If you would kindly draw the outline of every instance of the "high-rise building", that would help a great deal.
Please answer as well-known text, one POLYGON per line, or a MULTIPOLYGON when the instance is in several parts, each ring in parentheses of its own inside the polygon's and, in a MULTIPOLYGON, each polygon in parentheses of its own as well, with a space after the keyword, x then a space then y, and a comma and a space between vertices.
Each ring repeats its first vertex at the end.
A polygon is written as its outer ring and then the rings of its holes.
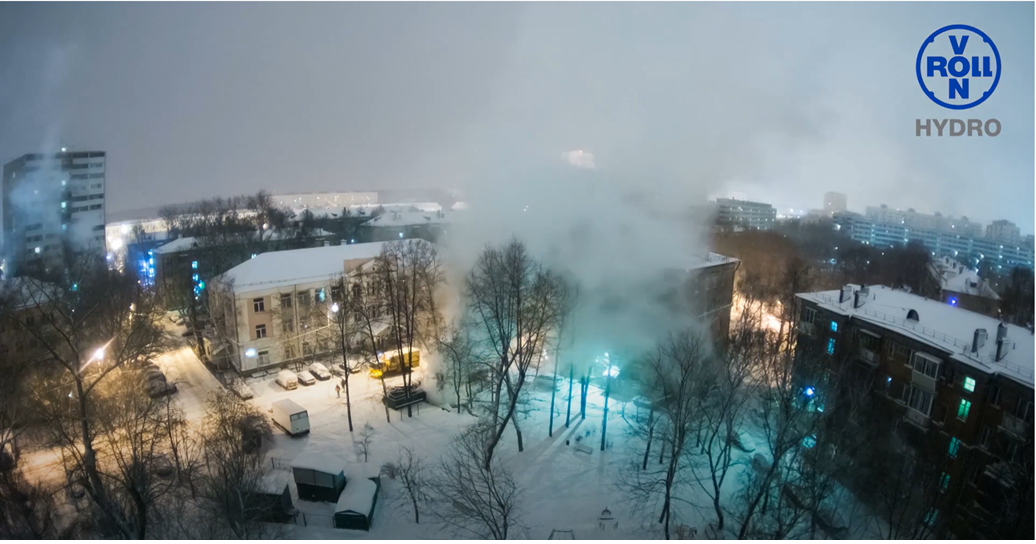
POLYGON ((847 210, 847 196, 844 194, 836 192, 827 192, 824 196, 824 203, 823 210, 828 215, 832 215, 833 213, 845 211, 847 210))
POLYGON ((771 204, 724 198, 717 198, 715 202, 716 220, 719 225, 765 230, 773 228, 776 224, 776 210, 771 204))
POLYGON ((986 238, 995 241, 1016 244, 1021 238, 1020 229, 1012 222, 1005 220, 995 220, 986 229, 986 238))
POLYGON ((938 212, 932 215, 917 212, 912 208, 906 210, 892 209, 883 204, 879 207, 867 206, 865 215, 866 219, 878 224, 900 225, 909 228, 929 229, 957 234, 963 236, 979 237, 983 236, 983 226, 979 223, 971 221, 965 215, 958 218, 951 216, 944 216, 938 212))
POLYGON ((68 151, 63 147, 60 152, 44 154, 26 154, 5 164, 3 170, 2 224, 4 245, 7 259, 7 275, 17 275, 29 270, 56 271, 62 267, 69 252, 94 252, 103 256, 105 249, 105 188, 106 154, 102 151, 68 151))

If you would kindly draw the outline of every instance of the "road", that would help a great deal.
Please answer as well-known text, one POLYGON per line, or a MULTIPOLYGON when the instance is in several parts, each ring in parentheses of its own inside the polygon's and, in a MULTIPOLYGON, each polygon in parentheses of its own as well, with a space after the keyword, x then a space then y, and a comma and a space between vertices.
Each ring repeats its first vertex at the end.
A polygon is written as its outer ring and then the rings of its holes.
POLYGON ((178 388, 178 392, 174 397, 184 411, 189 421, 200 423, 204 417, 206 401, 211 392, 219 390, 222 386, 216 378, 205 366, 188 346, 168 351, 156 358, 155 362, 165 374, 169 383, 175 383, 178 388))

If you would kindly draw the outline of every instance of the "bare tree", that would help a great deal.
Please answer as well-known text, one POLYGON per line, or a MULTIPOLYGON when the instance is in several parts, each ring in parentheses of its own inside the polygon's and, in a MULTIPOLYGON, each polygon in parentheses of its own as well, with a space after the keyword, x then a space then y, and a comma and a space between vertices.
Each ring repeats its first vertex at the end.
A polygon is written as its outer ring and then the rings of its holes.
POLYGON ((252 445, 253 441, 271 437, 272 430, 266 418, 251 405, 223 389, 210 395, 203 437, 207 470, 201 479, 203 510, 210 521, 207 525, 210 538, 256 539, 271 537, 270 528, 260 522, 270 514, 271 505, 259 498, 267 491, 262 484, 265 473, 262 454, 252 445))
POLYGON ((427 497, 425 490, 428 482, 424 462, 411 448, 404 446, 400 448, 400 455, 390 470, 403 487, 405 494, 405 498, 411 505, 415 518, 415 523, 419 523, 420 519, 419 512, 419 503, 423 502, 427 497))
POLYGON ((364 458, 364 462, 368 461, 371 444, 376 433, 376 429, 372 426, 368 423, 365 423, 358 440, 354 441, 355 446, 358 454, 362 454, 364 458))
POLYGON ((17 315, 13 321, 32 338, 32 354, 43 363, 38 370, 38 386, 33 391, 37 411, 55 445, 61 447, 66 463, 83 476, 83 486, 115 533, 127 538, 143 538, 145 526, 127 516, 118 499, 111 494, 111 484, 99 465, 97 444, 99 419, 105 415, 97 409, 109 393, 104 386, 107 377, 119 369, 147 359, 156 352, 160 333, 157 324, 159 312, 153 297, 131 279, 90 263, 70 268, 67 282, 55 285, 29 280, 29 303, 38 311, 17 315))
POLYGON ((350 364, 349 357, 354 351, 353 340, 356 335, 356 324, 352 319, 350 310, 354 305, 351 292, 344 277, 333 278, 331 285, 331 296, 326 298, 326 307, 331 323, 331 341, 330 352, 340 354, 342 359, 343 376, 342 383, 344 387, 348 426, 350 434, 354 431, 352 416, 350 386, 349 382, 352 371, 350 364))
MULTIPOLYGON (((384 245, 381 253, 375 260, 372 273, 383 297, 383 306, 389 334, 389 348, 395 350, 398 355, 403 376, 406 397, 409 402, 412 387, 412 353, 417 346, 424 343, 424 339, 434 340, 435 325, 440 320, 435 314, 434 295, 441 277, 439 260, 434 246, 423 240, 411 239, 390 242, 384 245)), ((407 416, 412 417, 412 405, 407 401, 407 416)))
POLYGON ((522 492, 510 472, 496 460, 490 458, 488 444, 496 430, 490 427, 477 425, 459 436, 440 462, 439 469, 433 480, 433 486, 440 496, 433 511, 436 518, 462 535, 478 538, 503 540, 513 535, 513 531, 519 524, 519 500, 522 492))
MULTIPOLYGON (((442 361, 442 379, 436 382, 438 387, 444 388, 448 385, 455 396, 457 413, 461 413, 462 402, 461 397, 463 391, 470 401, 471 395, 471 375, 477 366, 475 348, 468 333, 467 327, 450 325, 438 342, 438 351, 441 355, 442 361)), ((470 413, 470 402, 468 408, 470 413)))
POLYGON ((683 330, 660 341, 654 350, 642 359, 636 371, 642 386, 657 401, 660 417, 658 424, 662 429, 662 466, 653 470, 639 469, 644 465, 638 462, 632 471, 622 474, 621 486, 629 491, 645 505, 652 503, 654 498, 660 495, 662 503, 659 521, 662 525, 666 539, 670 538, 674 503, 681 499, 674 493, 681 474, 693 450, 701 418, 700 399, 710 384, 703 378, 714 372, 713 367, 719 364, 712 355, 710 346, 702 335, 692 330, 683 330))
MULTIPOLYGON (((493 357, 490 417, 494 431, 486 443, 487 450, 484 459, 488 464, 508 424, 513 422, 516 408, 529 371, 540 356, 549 335, 558 322, 561 311, 561 278, 547 271, 529 255, 523 243, 514 239, 501 248, 487 247, 479 257, 466 282, 467 298, 479 338, 493 357)), ((515 426, 519 451, 523 450, 522 434, 515 426)))
MULTIPOLYGON (((382 288, 376 274, 372 271, 374 265, 369 263, 357 269, 354 273, 354 278, 350 288, 352 295, 350 299, 352 303, 351 309, 356 326, 368 359, 377 362, 386 348, 381 335, 386 325, 383 316, 385 306, 382 295, 382 288)), ((388 397, 384 371, 378 376, 381 386, 383 399, 388 397)), ((383 403, 387 423, 391 422, 390 411, 387 403, 383 403)))

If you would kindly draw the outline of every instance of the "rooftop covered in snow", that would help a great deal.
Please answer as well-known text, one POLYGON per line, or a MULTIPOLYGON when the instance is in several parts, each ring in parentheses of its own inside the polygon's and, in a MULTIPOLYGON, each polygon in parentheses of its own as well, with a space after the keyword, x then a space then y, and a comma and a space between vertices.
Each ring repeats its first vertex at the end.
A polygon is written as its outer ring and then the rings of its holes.
MULTIPOLYGON (((1033 334, 1027 329, 1013 325, 1006 325, 1008 352, 1000 361, 996 360, 996 335, 1001 322, 996 319, 941 302, 884 286, 867 286, 869 292, 860 308, 854 308, 854 295, 850 295, 846 301, 839 303, 840 290, 796 294, 800 299, 813 302, 823 309, 878 325, 950 353, 952 358, 987 373, 1006 376, 1033 387, 1036 368, 1033 334), (984 329, 989 337, 977 352, 972 351, 973 338, 977 329, 984 329), (907 318, 911 311, 916 312, 917 320, 907 318)), ((847 285, 855 293, 862 288, 858 285, 847 285)))
POLYGON ((688 268, 693 270, 739 262, 739 260, 735 258, 722 255, 717 253, 709 252, 709 253, 692 257, 689 261, 688 268))
POLYGON ((989 286, 987 281, 980 278, 977 271, 948 257, 942 257, 929 264, 929 270, 933 277, 939 282, 941 289, 957 293, 984 297, 996 300, 1000 298, 994 290, 989 286))
POLYGON ((368 479, 353 479, 347 483, 337 502, 335 510, 335 513, 352 512, 366 516, 370 514, 377 491, 377 484, 368 479))
POLYGON ((233 291, 238 294, 248 292, 323 280, 344 274, 346 261, 365 261, 373 259, 380 255, 384 242, 330 246, 262 253, 229 270, 217 278, 218 282, 232 285, 233 291))
POLYGON ((388 211, 378 216, 367 221, 363 225, 369 227, 398 227, 446 224, 450 222, 448 213, 440 211, 388 211))
POLYGON ((306 469, 329 474, 335 474, 344 473, 347 466, 348 462, 342 458, 330 453, 321 453, 310 451, 304 451, 292 461, 291 465, 293 469, 306 469))

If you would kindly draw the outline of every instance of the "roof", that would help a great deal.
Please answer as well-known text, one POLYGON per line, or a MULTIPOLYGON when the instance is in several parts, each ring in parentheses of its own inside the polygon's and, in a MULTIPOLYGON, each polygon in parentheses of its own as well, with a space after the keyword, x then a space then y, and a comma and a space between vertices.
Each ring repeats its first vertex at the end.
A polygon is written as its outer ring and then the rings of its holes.
MULTIPOLYGON (((1002 360, 996 362, 996 334, 1001 322, 997 319, 973 312, 938 301, 883 286, 868 286, 869 296, 861 308, 853 308, 853 297, 842 303, 838 303, 840 290, 796 294, 800 299, 813 302, 825 310, 875 324, 950 353, 950 358, 986 373, 1006 376, 1033 387, 1036 364, 1033 334, 1027 329, 1013 325, 1006 325, 1010 350, 1002 360), (976 329, 985 329, 989 337, 976 354, 971 351, 973 337, 976 329), (915 310, 920 318, 916 321, 906 319, 909 310, 915 310)), ((862 286, 848 285, 855 293, 862 286)))
POLYGON ((717 253, 710 252, 705 255, 697 255, 691 258, 688 267, 690 270, 694 270, 708 267, 740 262, 739 259, 722 255, 717 253))
MULTIPOLYGON (((290 399, 283 399, 278 401, 273 402, 271 406, 277 407, 285 411, 285 412, 293 414, 306 411, 303 407, 299 405, 290 399)), ((293 376, 295 375, 287 370, 283 370, 279 373, 289 372, 293 376)))
POLYGON ((450 222, 446 213, 441 211, 386 211, 386 212, 365 222, 362 226, 373 227, 393 227, 446 224, 450 222))
POLYGON ((377 484, 368 479, 355 479, 348 482, 345 488, 341 494, 336 505, 335 513, 353 512, 366 516, 370 514, 377 491, 377 484))
POLYGON ((345 460, 333 454, 319 453, 308 451, 304 451, 292 461, 291 465, 293 469, 306 469, 331 474, 343 473, 348 464, 345 460))
POLYGON ((977 271, 948 257, 942 257, 929 264, 929 271, 939 282, 941 290, 999 300, 1000 298, 994 290, 979 275, 977 271))
POLYGON ((266 474, 260 479, 259 486, 265 493, 274 494, 281 494, 289 484, 292 476, 290 472, 283 470, 274 470, 266 474))
POLYGON ((59 288, 51 283, 27 277, 16 277, 0 280, 0 305, 9 304, 11 309, 18 310, 29 308, 52 301, 60 295, 59 288))
POLYGON ((235 293, 241 293, 323 280, 345 273, 345 262, 352 260, 371 260, 380 255, 384 242, 330 246, 270 252, 263 253, 229 270, 218 277, 218 281, 232 284, 232 288, 235 293))

